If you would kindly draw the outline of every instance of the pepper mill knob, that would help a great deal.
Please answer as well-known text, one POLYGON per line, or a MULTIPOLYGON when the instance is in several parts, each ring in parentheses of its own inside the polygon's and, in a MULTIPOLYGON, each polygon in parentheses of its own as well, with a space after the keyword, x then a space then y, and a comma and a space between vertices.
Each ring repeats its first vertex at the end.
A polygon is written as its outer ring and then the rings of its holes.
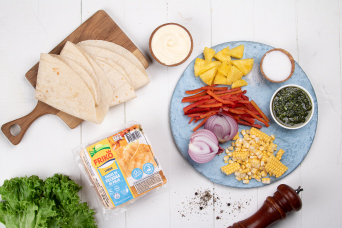
POLYGON ((304 190, 300 187, 295 190, 289 186, 284 184, 282 184, 277 187, 277 190, 272 197, 268 196, 261 208, 254 214, 250 217, 246 219, 233 224, 227 228, 266 228, 275 223, 286 218, 288 214, 290 214, 294 211, 299 211, 302 207, 302 203, 301 199, 298 194, 300 192, 304 190))

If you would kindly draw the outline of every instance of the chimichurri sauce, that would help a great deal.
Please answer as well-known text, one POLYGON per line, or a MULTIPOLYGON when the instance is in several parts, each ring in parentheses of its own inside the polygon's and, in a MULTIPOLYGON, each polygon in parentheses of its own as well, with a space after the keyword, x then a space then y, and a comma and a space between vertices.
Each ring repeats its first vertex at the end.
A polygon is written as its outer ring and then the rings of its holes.
POLYGON ((275 96, 273 102, 273 111, 274 115, 278 121, 286 126, 291 126, 300 125, 305 122, 310 115, 312 108, 312 104, 310 99, 306 93, 302 89, 295 87, 287 87, 280 90, 275 96))

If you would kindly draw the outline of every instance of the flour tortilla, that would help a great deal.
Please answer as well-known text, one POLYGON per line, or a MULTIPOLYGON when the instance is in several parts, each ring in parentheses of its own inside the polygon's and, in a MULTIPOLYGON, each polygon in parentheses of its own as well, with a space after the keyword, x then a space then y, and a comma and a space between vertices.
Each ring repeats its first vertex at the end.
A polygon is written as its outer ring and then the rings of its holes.
POLYGON ((130 79, 135 90, 149 83, 149 78, 145 75, 131 63, 123 57, 113 52, 100 48, 89 46, 78 46, 85 52, 91 56, 105 58, 106 60, 110 60, 114 62, 124 69, 130 79))
POLYGON ((98 82, 100 102, 98 106, 104 107, 99 110, 103 110, 107 113, 108 109, 110 106, 111 101, 113 94, 113 92, 106 75, 102 69, 91 59, 91 57, 84 52, 78 47, 74 44, 68 41, 61 52, 61 55, 66 57, 71 58, 78 63, 85 69, 89 69, 86 71, 93 72, 96 77, 98 82))
POLYGON ((93 55, 94 59, 101 60, 99 61, 104 62, 106 63, 118 71, 126 80, 133 88, 133 85, 130 78, 129 78, 127 74, 122 68, 123 67, 121 67, 114 62, 105 58, 98 57, 94 57, 93 55))
POLYGON ((95 103, 92 95, 86 84, 84 82, 68 65, 56 58, 48 54, 41 54, 38 72, 35 96, 35 98, 51 106, 64 112, 82 119, 96 123, 101 123, 103 120, 108 110, 108 107, 101 106, 95 107, 95 103))
POLYGON ((65 63, 67 65, 82 79, 87 86, 91 93, 94 99, 94 102, 96 99, 96 89, 93 81, 88 73, 77 63, 73 60, 64 56, 56 55, 51 55, 54 57, 65 63))
POLYGON ((114 43, 102 40, 87 40, 79 43, 76 45, 83 46, 91 46, 105 49, 120 55, 125 58, 130 62, 144 74, 148 77, 147 73, 143 65, 142 64, 135 55, 126 49, 121 46, 114 43))
POLYGON ((78 64, 87 72, 91 79, 93 83, 95 88, 94 92, 95 102, 96 105, 99 105, 101 101, 100 91, 98 79, 92 67, 85 57, 82 53, 76 46, 76 45, 68 41, 67 42, 62 50, 60 54, 60 56, 69 58, 70 59, 74 61, 78 64))
POLYGON ((106 63, 96 59, 93 60, 102 68, 102 69, 106 74, 109 82, 112 87, 113 91, 113 94, 110 106, 112 106, 111 107, 130 100, 137 97, 136 96, 135 92, 132 87, 120 73, 115 69, 106 63))

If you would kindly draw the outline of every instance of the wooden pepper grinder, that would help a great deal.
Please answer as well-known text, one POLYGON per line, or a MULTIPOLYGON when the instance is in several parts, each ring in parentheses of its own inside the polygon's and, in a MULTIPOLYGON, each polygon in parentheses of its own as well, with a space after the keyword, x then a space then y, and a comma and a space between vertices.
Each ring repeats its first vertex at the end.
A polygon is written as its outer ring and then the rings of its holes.
POLYGON ((286 218, 288 214, 290 214, 294 211, 298 211, 302 208, 302 204, 301 199, 298 194, 299 192, 304 190, 300 187, 294 191, 289 185, 282 184, 277 187, 277 191, 274 193, 273 197, 268 196, 261 208, 254 214, 250 217, 246 219, 233 224, 227 228, 266 228, 277 222, 286 218))

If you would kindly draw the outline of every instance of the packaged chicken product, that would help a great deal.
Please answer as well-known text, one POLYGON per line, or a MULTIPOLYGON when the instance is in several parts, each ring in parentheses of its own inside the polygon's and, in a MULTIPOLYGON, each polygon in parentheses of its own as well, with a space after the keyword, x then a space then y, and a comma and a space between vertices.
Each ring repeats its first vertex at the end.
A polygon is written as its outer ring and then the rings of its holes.
POLYGON ((135 122, 132 122, 120 127, 114 132, 91 143, 82 145, 75 149, 79 166, 86 176, 86 177, 95 188, 99 198, 105 208, 105 213, 124 211, 118 209, 126 208, 128 204, 132 203, 158 188, 166 184, 167 181, 162 168, 154 153, 146 134, 141 125, 135 122))

